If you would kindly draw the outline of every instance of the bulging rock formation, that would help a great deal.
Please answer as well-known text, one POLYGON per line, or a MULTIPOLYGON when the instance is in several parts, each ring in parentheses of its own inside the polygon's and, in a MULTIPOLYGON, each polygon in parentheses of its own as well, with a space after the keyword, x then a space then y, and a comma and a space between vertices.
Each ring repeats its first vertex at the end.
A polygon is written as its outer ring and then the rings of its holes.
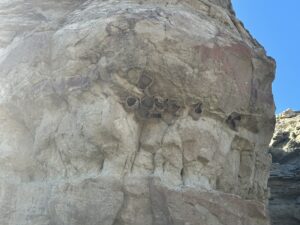
POLYGON ((269 205, 272 225, 279 225, 283 224, 288 225, 296 225, 300 224, 300 113, 289 109, 278 116, 276 120, 276 125, 275 132, 270 145, 270 151, 273 157, 272 161, 273 161, 270 174, 269 182, 269 186, 271 190, 271 195, 269 205))
POLYGON ((107 0, 41 0, 1 0, 0 6, 0 225, 7 225, 268 225, 268 217, 266 213, 267 181, 271 159, 267 152, 274 125, 274 106, 271 88, 275 67, 274 61, 266 55, 264 49, 254 40, 235 16, 229 0, 186 0, 182 1, 150 0, 107 0))

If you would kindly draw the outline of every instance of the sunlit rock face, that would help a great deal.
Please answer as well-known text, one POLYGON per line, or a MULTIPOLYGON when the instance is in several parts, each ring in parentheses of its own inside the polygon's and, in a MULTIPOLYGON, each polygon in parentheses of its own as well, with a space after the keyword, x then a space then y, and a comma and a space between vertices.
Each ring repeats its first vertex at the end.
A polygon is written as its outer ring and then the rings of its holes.
POLYGON ((274 61, 266 56, 265 51, 249 34, 235 17, 229 1, 199 1, 195 0, 173 1, 154 0, 102 1, 13 0, 0 2, 0 207, 0 225, 212 225, 268 225, 265 204, 267 193, 267 181, 270 159, 266 151, 272 134, 274 122, 274 106, 271 88, 275 66, 274 61))

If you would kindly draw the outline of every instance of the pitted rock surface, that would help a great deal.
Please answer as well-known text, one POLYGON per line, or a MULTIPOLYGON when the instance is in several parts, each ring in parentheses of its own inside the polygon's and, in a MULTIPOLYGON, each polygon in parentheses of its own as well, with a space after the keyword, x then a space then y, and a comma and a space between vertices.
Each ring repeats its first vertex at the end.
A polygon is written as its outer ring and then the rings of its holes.
POLYGON ((251 36, 235 16, 229 0, 201 0, 167 1, 161 0, 137 1, 66 0, 58 1, 13 0, 0 2, 0 207, 0 225, 7 225, 174 225, 267 225, 269 221, 266 213, 267 181, 271 159, 266 150, 272 135, 274 123, 274 105, 271 86, 274 77, 275 63, 251 36))

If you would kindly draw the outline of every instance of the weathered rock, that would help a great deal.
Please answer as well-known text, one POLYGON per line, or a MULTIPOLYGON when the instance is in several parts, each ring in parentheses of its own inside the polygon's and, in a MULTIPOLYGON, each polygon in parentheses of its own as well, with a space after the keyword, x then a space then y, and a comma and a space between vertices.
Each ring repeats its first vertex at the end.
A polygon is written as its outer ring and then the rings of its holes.
POLYGON ((272 224, 273 225, 285 224, 286 225, 298 225, 300 222, 300 151, 300 113, 289 109, 278 116, 276 122, 275 132, 270 145, 270 151, 273 157, 272 161, 273 161, 270 174, 269 182, 269 186, 271 190, 271 197, 269 202, 269 206, 272 224))
POLYGON ((13 0, 0 2, 0 221, 1 225, 153 225, 267 225, 268 221, 265 208, 267 193, 267 181, 270 159, 266 150, 272 134, 274 122, 274 106, 271 88, 275 66, 274 61, 265 55, 263 48, 254 40, 235 17, 229 0, 204 0, 168 1, 158 0, 140 1, 62 0, 29 1, 13 0))

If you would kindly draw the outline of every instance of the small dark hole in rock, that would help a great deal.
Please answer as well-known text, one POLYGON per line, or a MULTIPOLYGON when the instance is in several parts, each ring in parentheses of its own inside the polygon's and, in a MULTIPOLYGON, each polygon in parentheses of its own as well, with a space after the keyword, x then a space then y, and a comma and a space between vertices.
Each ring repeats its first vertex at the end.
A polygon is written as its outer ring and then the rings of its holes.
POLYGON ((182 168, 180 172, 181 177, 185 176, 184 175, 184 169, 182 168))
POLYGON ((231 117, 229 116, 226 121, 226 122, 231 129, 235 129, 235 127, 236 129, 235 124, 231 117))
POLYGON ((240 120, 241 122, 241 115, 235 112, 234 112, 230 114, 227 119, 226 122, 231 129, 236 130, 237 130, 237 126, 239 122, 240 120))
POLYGON ((135 97, 128 97, 127 100, 127 105, 130 107, 136 104, 137 100, 135 97))
POLYGON ((199 103, 195 105, 194 110, 195 113, 200 114, 202 113, 202 105, 203 104, 199 103))

